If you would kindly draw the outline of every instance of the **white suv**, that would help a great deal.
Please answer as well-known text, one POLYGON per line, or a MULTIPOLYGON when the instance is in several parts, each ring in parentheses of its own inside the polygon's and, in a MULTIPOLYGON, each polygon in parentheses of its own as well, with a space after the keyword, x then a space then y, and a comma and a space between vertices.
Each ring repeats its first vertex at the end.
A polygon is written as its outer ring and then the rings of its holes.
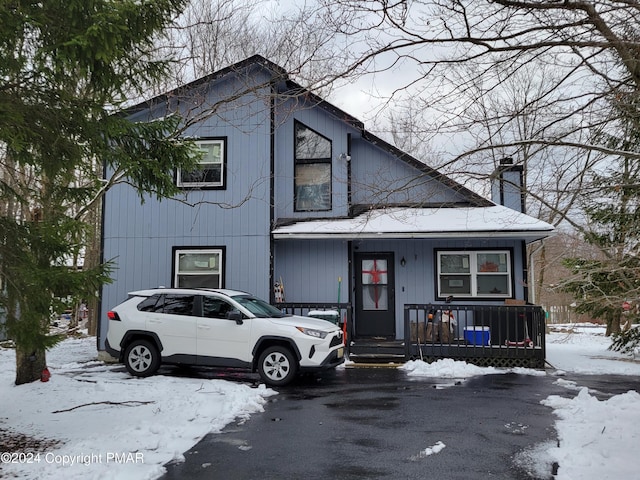
POLYGON ((272 386, 281 386, 290 382, 297 373, 330 369, 344 362, 343 334, 339 327, 329 321, 299 316, 289 316, 264 301, 243 292, 219 289, 186 289, 160 288, 131 292, 128 299, 108 312, 109 323, 106 348, 109 353, 123 363, 132 375, 144 377, 154 375, 161 363, 243 368, 258 371, 263 381, 272 386))

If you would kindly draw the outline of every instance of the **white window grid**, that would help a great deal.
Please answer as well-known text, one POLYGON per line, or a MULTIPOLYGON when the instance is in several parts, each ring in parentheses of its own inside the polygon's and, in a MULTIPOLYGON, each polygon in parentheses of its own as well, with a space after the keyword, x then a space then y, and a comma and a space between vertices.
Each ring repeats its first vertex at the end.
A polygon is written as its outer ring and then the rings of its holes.
POLYGON ((441 283, 443 275, 449 275, 466 276, 470 277, 470 294, 458 294, 459 297, 472 298, 510 298, 512 295, 512 285, 511 258, 510 251, 506 250, 445 250, 437 252, 437 275, 438 297, 448 296, 448 293, 443 293, 441 283), (495 294, 486 293, 478 294, 478 275, 495 275, 507 277, 507 292, 495 294), (479 272, 478 257, 479 254, 501 254, 505 255, 506 261, 506 271, 500 272, 479 272), (447 272, 442 272, 441 265, 441 257, 444 255, 468 255, 469 259, 469 273, 447 272))
POLYGON ((218 165, 220 166, 220 181, 214 182, 184 182, 181 178, 181 170, 178 170, 177 179, 177 185, 180 187, 211 187, 224 186, 224 174, 225 142, 221 139, 216 140, 206 140, 195 142, 196 145, 204 151, 208 151, 209 150, 201 147, 215 145, 219 145, 220 150, 219 158, 214 161, 209 160, 209 155, 204 156, 198 164, 203 167, 218 165))
POLYGON ((219 283, 218 288, 221 288, 222 278, 223 253, 222 249, 177 249, 174 254, 175 273, 174 280, 174 285, 179 285, 179 276, 195 276, 218 275, 219 279, 219 283), (196 272, 189 272, 181 271, 179 261, 180 255, 190 255, 205 254, 203 255, 217 256, 218 260, 217 260, 215 268, 211 268, 208 272, 204 271, 196 272))

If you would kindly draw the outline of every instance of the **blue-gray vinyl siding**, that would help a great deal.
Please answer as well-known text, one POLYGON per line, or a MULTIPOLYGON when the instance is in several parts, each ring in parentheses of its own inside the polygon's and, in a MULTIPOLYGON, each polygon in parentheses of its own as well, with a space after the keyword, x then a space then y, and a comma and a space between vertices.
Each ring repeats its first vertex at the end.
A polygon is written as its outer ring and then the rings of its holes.
POLYGON ((453 203, 466 201, 463 195, 446 186, 412 166, 399 160, 385 150, 362 139, 354 138, 352 144, 351 167, 352 203, 369 205, 400 204, 423 205, 431 203, 453 203))
POLYGON ((498 176, 492 180, 491 187, 491 197, 494 202, 505 206, 519 212, 524 212, 522 191, 520 187, 522 180, 522 172, 518 170, 505 169, 500 171, 498 176))
MULTIPOLYGON (((173 199, 158 200, 154 197, 146 196, 142 204, 136 192, 125 184, 118 185, 108 192, 104 206, 104 259, 114 261, 113 283, 103 287, 100 323, 102 349, 107 326, 106 311, 126 298, 128 292, 140 289, 172 285, 172 248, 190 246, 206 248, 221 247, 225 249, 223 279, 224 287, 248 291, 268 300, 270 292, 270 179, 271 145, 268 92, 262 90, 246 94, 231 104, 224 104, 202 122, 189 127, 184 134, 192 138, 213 137, 226 139, 226 188, 222 190, 198 190, 186 191, 173 199)), ((195 96, 179 103, 181 111, 197 115, 216 104, 216 99, 209 93, 207 97, 195 96)), ((149 111, 143 111, 134 116, 134 120, 149 119, 149 111)), ((159 106, 153 109, 153 115, 166 115, 166 111, 159 106)))
POLYGON ((292 302, 310 302, 314 303, 337 302, 338 298, 338 279, 342 278, 340 302, 349 302, 349 257, 348 242, 341 240, 290 240, 276 242, 274 248, 274 265, 275 279, 283 281, 285 288, 285 300, 292 302))
POLYGON ((226 142, 226 181, 224 189, 185 191, 173 199, 158 200, 148 195, 142 204, 136 192, 124 183, 115 187, 105 197, 103 231, 104 259, 114 261, 113 283, 103 287, 100 323, 100 347, 104 348, 107 324, 106 312, 126 298, 128 291, 172 285, 173 248, 181 247, 223 248, 223 287, 248 291, 268 300, 272 292, 271 280, 284 282, 286 301, 304 303, 337 303, 339 281, 341 277, 340 302, 353 302, 355 279, 350 269, 353 254, 357 252, 394 253, 396 330, 397 338, 404 338, 403 308, 405 304, 423 304, 436 300, 435 251, 440 248, 462 249, 507 248, 513 251, 513 298, 524 299, 523 256, 521 241, 471 238, 467 240, 333 240, 271 240, 272 220, 346 217, 352 205, 464 203, 467 199, 461 193, 427 176, 418 169, 400 160, 387 150, 366 140, 355 127, 316 105, 304 105, 300 99, 272 104, 270 86, 247 91, 250 82, 266 86, 267 76, 254 70, 253 76, 237 79, 232 75, 199 86, 187 97, 171 97, 169 106, 159 101, 131 116, 133 121, 145 121, 169 114, 174 109, 190 117, 203 119, 186 127, 185 135, 194 138, 223 138, 226 142), (295 212, 294 205, 294 121, 298 121, 332 141, 332 209, 320 212, 295 212), (218 102, 227 97, 236 98, 231 102, 218 102), (404 257, 407 264, 402 268, 399 261, 404 257))
POLYGON ((350 206, 360 204, 381 205, 386 203, 402 204, 454 203, 467 201, 463 195, 397 158, 386 150, 362 138, 361 133, 346 122, 340 120, 323 109, 310 106, 302 108, 291 101, 287 106, 277 108, 275 146, 275 218, 297 219, 343 217, 348 214, 350 206), (295 212, 294 205, 294 124, 297 120, 332 141, 332 207, 331 211, 307 212, 295 212), (350 173, 351 205, 348 201, 349 169, 350 173), (349 147, 348 139, 350 134, 352 139, 349 147))
POLYGON ((348 165, 345 157, 348 149, 348 133, 354 135, 359 134, 354 128, 322 109, 312 105, 304 106, 299 105, 300 100, 291 100, 286 105, 280 106, 276 109, 276 123, 277 129, 274 142, 275 146, 275 184, 274 188, 275 202, 275 218, 322 218, 346 216, 349 208, 348 201, 347 169, 348 165), (330 211, 310 211, 296 212, 294 207, 294 124, 296 120, 332 141, 332 207, 330 211))
MULTIPOLYGON (((513 294, 514 298, 523 299, 525 294, 523 285, 526 285, 521 241, 470 238, 469 240, 365 240, 352 242, 353 253, 390 253, 394 254, 396 324, 395 329, 397 338, 403 338, 404 334, 403 308, 405 304, 426 304, 437 301, 435 252, 440 249, 468 250, 483 249, 508 249, 513 252, 512 264, 513 294), (401 266, 400 261, 404 257, 407 265, 401 266)), ((338 278, 342 277, 341 302, 354 301, 349 285, 355 285, 355 278, 349 278, 348 266, 350 257, 348 247, 349 243, 342 240, 281 240, 276 242, 275 251, 275 277, 284 281, 286 301, 312 303, 337 302, 338 278)), ((492 303, 505 304, 501 298, 492 303)), ((492 301, 482 300, 483 305, 492 301)))

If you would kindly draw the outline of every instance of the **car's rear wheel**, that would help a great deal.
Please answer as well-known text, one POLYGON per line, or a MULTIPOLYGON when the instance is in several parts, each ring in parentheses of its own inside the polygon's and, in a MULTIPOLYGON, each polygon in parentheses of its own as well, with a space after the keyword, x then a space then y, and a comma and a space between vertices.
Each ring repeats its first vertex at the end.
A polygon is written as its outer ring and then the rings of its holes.
POLYGON ((145 377, 155 374, 160 365, 160 355, 156 346, 148 340, 133 340, 128 346, 125 351, 124 360, 125 365, 130 374, 136 376, 145 377))
POLYGON ((298 365, 296 360, 289 348, 282 346, 273 346, 264 350, 260 356, 258 364, 258 371, 263 381, 267 384, 273 386, 282 386, 291 382, 297 373, 298 365))

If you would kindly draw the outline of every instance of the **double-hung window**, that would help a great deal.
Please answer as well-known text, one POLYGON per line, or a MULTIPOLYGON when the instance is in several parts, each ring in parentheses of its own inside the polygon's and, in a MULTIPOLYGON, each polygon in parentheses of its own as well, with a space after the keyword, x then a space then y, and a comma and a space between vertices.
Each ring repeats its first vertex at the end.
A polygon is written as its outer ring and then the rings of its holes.
POLYGON ((437 251, 438 285, 438 296, 443 297, 449 296, 460 297, 491 298, 511 298, 512 292, 511 251, 503 250, 485 250, 481 251, 437 251))
POLYGON ((195 143, 202 153, 198 167, 191 171, 186 171, 179 169, 177 173, 177 186, 185 188, 224 188, 225 184, 225 143, 224 139, 199 140, 195 143))
POLYGON ((174 248, 174 287, 191 288, 222 288, 223 284, 223 264, 224 250, 221 248, 174 248))
POLYGON ((331 209, 332 144, 330 140, 299 122, 295 122, 294 128, 295 132, 295 211, 326 211, 331 209))

